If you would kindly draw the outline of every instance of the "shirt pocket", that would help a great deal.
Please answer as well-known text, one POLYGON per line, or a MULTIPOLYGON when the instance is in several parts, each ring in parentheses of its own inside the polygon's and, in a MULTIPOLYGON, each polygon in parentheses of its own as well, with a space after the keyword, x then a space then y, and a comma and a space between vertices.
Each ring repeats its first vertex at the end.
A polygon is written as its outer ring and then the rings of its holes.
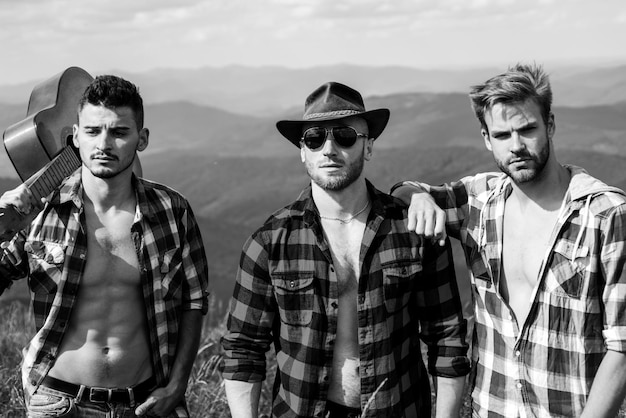
POLYGON ((302 326, 309 325, 312 319, 315 302, 314 279, 314 272, 295 272, 293 273, 274 273, 272 276, 273 286, 281 320, 284 324, 302 326))
POLYGON ((589 252, 589 248, 585 246, 578 246, 576 249, 571 242, 564 240, 559 240, 555 245, 551 263, 548 269, 547 269, 543 287, 545 292, 553 295, 566 297, 580 299, 583 293, 585 273, 590 261, 589 252))
POLYGON ((429 278, 418 277, 423 269, 421 262, 406 262, 404 263, 396 263, 382 266, 383 276, 383 289, 386 309, 388 313, 394 313, 403 309, 410 301, 414 295, 413 291, 416 287, 416 280, 426 280, 429 278))
POLYGON ((159 261, 162 287, 165 300, 166 299, 178 299, 181 297, 182 285, 182 279, 184 275, 180 273, 182 269, 182 250, 179 248, 175 248, 165 251, 159 261))
POLYGON ((33 293, 42 294, 50 294, 56 292, 58 283, 60 283, 65 259, 67 246, 59 243, 40 241, 26 241, 24 248, 28 256, 29 270, 29 285, 33 293))

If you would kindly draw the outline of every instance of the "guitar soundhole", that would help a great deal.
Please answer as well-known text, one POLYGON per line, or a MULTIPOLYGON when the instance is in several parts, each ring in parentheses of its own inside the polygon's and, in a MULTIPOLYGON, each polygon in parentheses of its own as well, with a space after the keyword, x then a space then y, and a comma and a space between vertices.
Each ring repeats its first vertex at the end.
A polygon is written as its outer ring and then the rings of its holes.
POLYGON ((67 147, 71 147, 77 155, 79 155, 77 147, 74 146, 73 141, 73 136, 74 135, 70 134, 66 136, 65 142, 67 147))

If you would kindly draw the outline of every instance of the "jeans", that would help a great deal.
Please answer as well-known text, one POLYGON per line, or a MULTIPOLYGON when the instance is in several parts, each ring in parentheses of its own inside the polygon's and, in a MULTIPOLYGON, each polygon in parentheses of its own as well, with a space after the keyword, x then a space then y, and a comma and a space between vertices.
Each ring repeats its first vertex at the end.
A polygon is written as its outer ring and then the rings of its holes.
POLYGON ((130 407, 129 405, 117 403, 101 403, 85 402, 77 403, 75 399, 65 394, 41 385, 33 395, 26 402, 28 418, 49 418, 53 417, 76 418, 135 418, 134 410, 138 406, 130 407))
POLYGON ((325 417, 332 418, 359 418, 361 415, 361 411, 357 408, 353 408, 338 404, 331 401, 327 401, 325 417))

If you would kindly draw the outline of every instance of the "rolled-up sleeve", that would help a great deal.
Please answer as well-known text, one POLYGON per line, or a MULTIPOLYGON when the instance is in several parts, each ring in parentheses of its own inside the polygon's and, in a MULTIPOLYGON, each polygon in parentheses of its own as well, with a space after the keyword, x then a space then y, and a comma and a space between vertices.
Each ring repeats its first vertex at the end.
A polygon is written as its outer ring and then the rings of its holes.
POLYGON ((265 353, 270 349, 272 328, 277 307, 273 295, 270 276, 267 269, 268 259, 261 234, 257 233, 247 240, 243 248, 227 322, 228 331, 221 340, 224 351, 224 357, 221 364, 222 374, 225 379, 253 382, 264 381, 266 374, 266 366, 265 353))
POLYGON ((191 207, 187 204, 185 236, 181 239, 182 247, 183 270, 185 275, 184 286, 184 297, 182 307, 185 310, 201 310, 204 315, 208 312, 208 288, 209 280, 207 259, 199 227, 193 213, 191 207))
POLYGON ((603 228, 604 234, 601 255, 601 266, 605 280, 605 285, 602 297, 605 310, 605 327, 603 333, 607 349, 620 352, 626 352, 626 204, 618 205, 606 219, 606 224, 603 228))
POLYGON ((27 258, 24 252, 25 232, 22 231, 17 234, 9 241, 3 241, 0 250, 0 295, 12 285, 13 281, 24 278, 28 275, 28 265, 27 258))
POLYGON ((421 281, 417 299, 421 331, 421 337, 428 347, 428 369, 430 374, 445 377, 456 377, 466 375, 470 369, 470 362, 467 357, 468 345, 466 338, 467 330, 467 322, 463 317, 462 306, 455 275, 451 252, 450 243, 447 239, 445 246, 426 244, 424 248, 424 260, 433 260, 424 266, 424 280, 421 281))

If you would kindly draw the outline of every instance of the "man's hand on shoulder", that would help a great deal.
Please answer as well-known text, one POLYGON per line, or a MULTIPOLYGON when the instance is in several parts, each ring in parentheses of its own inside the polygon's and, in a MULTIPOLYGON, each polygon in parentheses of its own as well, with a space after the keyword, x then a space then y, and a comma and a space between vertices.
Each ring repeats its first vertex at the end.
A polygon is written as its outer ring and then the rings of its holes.
POLYGON ((0 237, 7 239, 18 231, 26 227, 37 215, 43 207, 43 202, 38 201, 24 184, 6 192, 0 197, 0 237))
POLYGON ((446 220, 446 213, 436 204, 434 199, 427 192, 415 192, 411 195, 408 213, 407 228, 420 236, 438 242, 440 246, 445 245, 447 235, 445 230, 446 220))

